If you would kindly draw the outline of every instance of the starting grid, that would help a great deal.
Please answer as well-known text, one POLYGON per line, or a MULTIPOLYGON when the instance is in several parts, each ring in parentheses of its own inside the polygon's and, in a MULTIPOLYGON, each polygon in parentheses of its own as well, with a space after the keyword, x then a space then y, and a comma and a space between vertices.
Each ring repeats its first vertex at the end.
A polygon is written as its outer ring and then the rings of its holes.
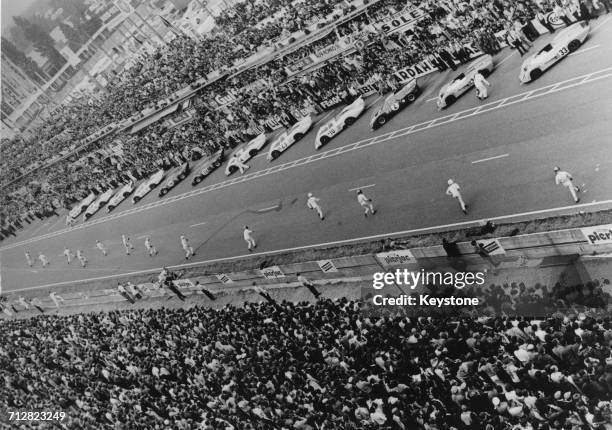
POLYGON ((333 149, 316 153, 310 156, 230 179, 177 195, 112 214, 94 220, 2 247, 0 251, 11 249, 27 244, 54 237, 131 215, 151 209, 164 206, 182 200, 225 188, 234 185, 293 168, 305 165, 356 150, 365 148, 386 142, 415 133, 506 107, 529 100, 580 86, 589 83, 612 77, 612 66, 591 73, 582 75, 532 90, 526 91, 503 99, 490 102, 455 113, 440 117, 397 130, 355 142, 333 149))

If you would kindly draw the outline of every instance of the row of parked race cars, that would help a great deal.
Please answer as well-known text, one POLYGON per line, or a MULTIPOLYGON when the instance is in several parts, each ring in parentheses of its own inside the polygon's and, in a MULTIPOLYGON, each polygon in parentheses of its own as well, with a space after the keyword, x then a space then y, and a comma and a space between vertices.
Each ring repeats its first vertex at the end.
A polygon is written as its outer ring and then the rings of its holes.
MULTIPOLYGON (((158 193, 161 198, 192 172, 189 162, 185 162, 168 176, 162 168, 137 185, 132 181, 120 186, 116 191, 111 189, 97 196, 92 193, 72 208, 67 218, 67 224, 72 224, 84 210, 83 220, 86 221, 104 206, 109 213, 133 193, 132 203, 135 204, 165 180, 158 193)), ((578 49, 584 42, 590 29, 588 23, 582 21, 569 26, 561 31, 548 43, 535 54, 524 60, 521 67, 519 79, 522 84, 538 79, 544 71, 560 60, 578 49)), ((474 86, 474 77, 478 71, 485 77, 494 71, 493 58, 489 55, 483 55, 469 64, 465 71, 461 73, 440 89, 437 101, 438 108, 443 109, 450 105, 474 86)), ((370 120, 370 126, 374 129, 381 127, 403 108, 415 100, 420 90, 417 81, 412 79, 387 97, 381 105, 374 111, 370 120)), ((359 118, 366 108, 363 97, 358 97, 321 126, 316 135, 315 142, 315 149, 319 149, 359 118)), ((284 131, 271 142, 267 156, 268 161, 274 161, 286 150, 305 136, 313 126, 313 119, 308 116, 301 119, 290 128, 284 131)), ((263 133, 233 151, 226 166, 225 175, 229 176, 239 170, 239 166, 257 155, 268 144, 266 135, 263 133)), ((224 151, 221 149, 206 159, 192 180, 192 185, 196 186, 224 162, 224 151)))

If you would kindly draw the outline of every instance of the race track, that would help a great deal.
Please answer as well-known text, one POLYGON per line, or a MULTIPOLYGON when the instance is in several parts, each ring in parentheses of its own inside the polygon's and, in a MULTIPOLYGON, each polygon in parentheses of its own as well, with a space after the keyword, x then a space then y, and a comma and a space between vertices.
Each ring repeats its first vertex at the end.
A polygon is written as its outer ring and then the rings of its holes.
MULTIPOLYGON (((87 223, 66 230, 63 216, 33 225, 16 237, 1 242, 0 255, 2 289, 6 291, 43 286, 77 280, 108 276, 186 263, 178 236, 185 234, 198 253, 191 262, 240 256, 248 253, 242 237, 242 227, 249 224, 258 242, 257 253, 263 253, 406 231, 453 225, 462 226, 490 218, 513 220, 612 207, 612 19, 606 16, 592 22, 592 32, 582 48, 547 71, 538 81, 520 86, 518 76, 522 57, 507 48, 495 57, 496 69, 488 79, 491 84, 489 100, 478 101, 473 89, 446 110, 438 112, 433 99, 441 86, 462 70, 433 74, 419 81, 423 91, 417 100, 375 133, 368 127, 373 106, 383 101, 374 95, 367 100, 368 109, 357 122, 317 152, 314 148, 314 137, 318 128, 331 114, 322 115, 309 134, 270 164, 263 153, 249 162, 251 170, 225 178, 223 166, 195 188, 191 186, 191 176, 160 200, 155 190, 135 206, 127 199, 109 215, 103 209, 87 223), (572 173, 584 191, 580 205, 574 205, 566 189, 554 184, 553 168, 556 164, 572 173), (459 182, 470 211, 467 216, 460 211, 457 202, 444 194, 449 177, 459 182), (374 201, 379 213, 365 219, 354 190, 361 187, 374 201), (90 262, 84 269, 75 261, 68 265, 62 255, 64 247, 81 248, 90 262), (306 194, 310 191, 319 197, 327 218, 321 222, 314 211, 306 209, 306 194), (51 265, 43 269, 38 262, 32 269, 27 266, 23 253, 28 249, 34 258, 41 251, 49 257, 51 265), (120 240, 123 233, 130 235, 137 249, 126 257, 120 240), (142 245, 147 234, 160 253, 150 258, 142 245), (110 251, 104 258, 94 246, 100 239, 110 251)), ((529 54, 545 44, 550 36, 541 36, 529 54)))

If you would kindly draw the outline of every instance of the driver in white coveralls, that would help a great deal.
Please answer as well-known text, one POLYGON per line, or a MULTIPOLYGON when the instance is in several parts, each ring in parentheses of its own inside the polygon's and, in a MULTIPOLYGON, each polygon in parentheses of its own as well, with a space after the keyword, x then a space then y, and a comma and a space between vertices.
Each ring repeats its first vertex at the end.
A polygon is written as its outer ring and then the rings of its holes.
POLYGON ((477 92, 477 96, 480 100, 484 100, 488 97, 488 93, 487 86, 490 86, 490 84, 484 77, 480 71, 477 71, 474 77, 474 84, 476 88, 477 92))

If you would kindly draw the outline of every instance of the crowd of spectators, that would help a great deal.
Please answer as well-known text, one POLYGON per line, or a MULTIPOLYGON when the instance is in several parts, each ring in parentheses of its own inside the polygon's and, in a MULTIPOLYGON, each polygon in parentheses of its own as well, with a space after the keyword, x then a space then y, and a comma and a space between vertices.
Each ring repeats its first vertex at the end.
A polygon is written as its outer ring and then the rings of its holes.
POLYGON ((268 294, 267 301, 213 309, 197 305, 187 309, 127 310, 60 317, 45 314, 28 319, 0 320, 0 403, 11 409, 65 410, 67 428, 161 429, 244 429, 313 430, 317 429, 474 430, 607 430, 612 428, 612 325, 609 295, 601 295, 601 285, 593 283, 561 290, 566 299, 560 312, 547 316, 517 316, 514 307, 528 296, 558 300, 541 287, 491 286, 486 294, 501 290, 510 299, 503 312, 466 309, 459 315, 413 316, 404 307, 375 313, 366 300, 319 299, 314 303, 275 302, 268 294), (585 300, 579 305, 569 299, 573 293, 603 298, 604 304, 585 300), (604 314, 598 314, 590 307, 603 307, 604 314))
POLYGON ((165 130, 157 123, 134 135, 124 134, 111 136, 92 145, 90 156, 76 164, 74 157, 59 161, 46 170, 39 169, 0 190, 0 225, 3 237, 14 232, 32 219, 54 215, 60 207, 67 207, 89 194, 121 182, 131 176, 139 178, 161 165, 167 166, 193 150, 206 155, 222 146, 231 146, 264 131, 271 131, 270 118, 289 126, 299 115, 322 111, 324 101, 350 93, 354 96, 365 83, 374 84, 382 94, 399 86, 395 72, 426 59, 440 69, 454 68, 470 59, 466 44, 492 54, 500 50, 500 40, 494 34, 504 29, 511 35, 510 44, 527 42, 535 36, 527 23, 541 14, 562 6, 569 12, 571 5, 551 0, 487 1, 381 0, 353 19, 347 20, 320 40, 238 74, 232 74, 234 60, 246 57, 275 38, 279 40, 296 30, 314 26, 328 14, 347 5, 338 1, 292 2, 285 0, 240 2, 218 16, 216 29, 198 40, 180 37, 150 53, 142 54, 134 66, 111 79, 105 93, 86 102, 75 101, 54 110, 49 121, 35 131, 36 141, 4 140, 0 148, 2 180, 4 184, 74 148, 79 141, 105 125, 122 120, 214 71, 220 71, 230 75, 204 88, 199 95, 200 106, 194 120, 179 131, 165 130), (360 37, 366 46, 353 54, 332 59, 321 67, 289 77, 285 69, 300 59, 347 37, 360 37), (408 5, 418 7, 426 13, 412 30, 386 35, 374 26, 408 5), (123 144, 123 156, 95 157, 95 150, 118 141, 123 144), (231 102, 218 103, 219 98, 232 94, 231 102), (143 144, 153 152, 143 151, 143 144))

